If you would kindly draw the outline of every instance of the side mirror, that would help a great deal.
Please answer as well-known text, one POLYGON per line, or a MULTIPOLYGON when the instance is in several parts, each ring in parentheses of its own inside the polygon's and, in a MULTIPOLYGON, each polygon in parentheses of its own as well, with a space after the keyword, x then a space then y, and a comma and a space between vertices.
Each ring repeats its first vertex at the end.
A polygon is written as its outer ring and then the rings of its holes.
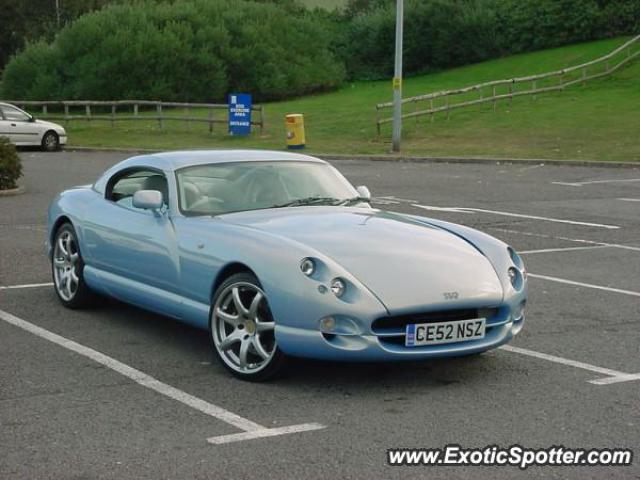
POLYGON ((366 186, 357 186, 356 189, 360 198, 361 198, 368 201, 371 199, 371 194, 369 190, 366 186))
POLYGON ((36 122, 36 118, 34 116, 30 116, 28 122, 32 123, 36 122))
POLYGON ((154 210, 158 210, 162 208, 163 204, 163 197, 161 192, 156 190, 139 190, 134 193, 132 203, 135 208, 154 210))

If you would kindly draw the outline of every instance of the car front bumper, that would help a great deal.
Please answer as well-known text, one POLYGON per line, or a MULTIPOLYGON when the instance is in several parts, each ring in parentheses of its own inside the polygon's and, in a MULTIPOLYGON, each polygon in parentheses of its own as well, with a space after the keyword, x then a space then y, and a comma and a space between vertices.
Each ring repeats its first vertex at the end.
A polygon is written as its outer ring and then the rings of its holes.
MULTIPOLYGON (((404 327, 382 331, 371 327, 365 333, 331 334, 323 333, 318 328, 312 329, 281 325, 276 325, 276 337, 278 344, 284 353, 293 356, 342 361, 382 361, 415 360, 469 355, 493 349, 510 341, 522 328, 525 321, 525 313, 514 319, 515 306, 526 300, 524 296, 518 296, 507 303, 493 308, 494 313, 486 318, 486 329, 484 338, 453 343, 411 347, 405 346, 404 340, 405 336, 404 327)), ((371 326, 374 322, 366 322, 371 326)), ((440 320, 434 319, 433 324, 440 320)))

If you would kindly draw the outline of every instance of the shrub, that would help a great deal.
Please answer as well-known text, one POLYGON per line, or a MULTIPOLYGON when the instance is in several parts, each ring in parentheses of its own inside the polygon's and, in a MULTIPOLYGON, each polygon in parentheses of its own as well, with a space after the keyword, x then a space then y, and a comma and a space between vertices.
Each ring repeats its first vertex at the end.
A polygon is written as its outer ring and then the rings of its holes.
POLYGON ((335 87, 344 80, 344 68, 329 49, 331 38, 325 21, 318 21, 315 15, 291 2, 259 3, 242 0, 179 0, 171 3, 138 2, 114 5, 81 17, 62 30, 50 46, 40 43, 30 45, 7 64, 3 79, 4 96, 20 99, 110 99, 131 98, 185 101, 222 101, 230 91, 238 90, 252 92, 257 100, 287 97, 335 87))
POLYGON ((22 174, 21 160, 14 145, 9 142, 8 138, 4 137, 0 137, 0 190, 12 189, 17 187, 17 180, 22 174))
MULTIPOLYGON (((504 55, 608 37, 632 34, 640 31, 640 1, 634 0, 406 0, 404 19, 404 72, 410 74, 442 69, 498 57, 504 55)), ((384 78, 392 75, 394 59, 395 13, 395 0, 352 0, 348 3, 345 15, 349 20, 346 27, 346 54, 348 73, 351 78, 384 78)))

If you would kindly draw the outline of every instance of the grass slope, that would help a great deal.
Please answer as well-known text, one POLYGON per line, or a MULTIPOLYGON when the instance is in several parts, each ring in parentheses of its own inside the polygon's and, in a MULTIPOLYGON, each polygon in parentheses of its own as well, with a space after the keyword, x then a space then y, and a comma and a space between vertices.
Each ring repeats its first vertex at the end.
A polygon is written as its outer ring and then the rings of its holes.
POLYGON ((328 10, 332 10, 335 8, 342 7, 346 5, 346 0, 300 0, 300 2, 308 8, 312 8, 319 7, 324 8, 328 10))
MULTIPOLYGON (((640 127, 640 62, 636 62, 608 78, 594 81, 584 86, 574 86, 562 92, 514 99, 511 106, 507 101, 499 103, 496 113, 489 104, 471 109, 454 111, 448 120, 444 114, 436 115, 434 123, 425 118, 405 122, 403 133, 403 153, 410 155, 475 156, 510 158, 579 159, 629 161, 640 160, 640 144, 636 137, 640 127)), ((391 81, 352 83, 335 92, 266 104, 267 127, 263 136, 254 134, 246 138, 228 137, 223 126, 215 126, 213 135, 209 134, 205 124, 188 127, 179 122, 169 123, 161 133, 154 122, 120 122, 113 128, 107 123, 73 121, 68 126, 70 145, 128 147, 143 147, 165 149, 208 147, 237 148, 241 147, 282 149, 285 143, 284 115, 288 113, 304 113, 309 152, 363 154, 387 154, 390 147, 390 127, 386 127, 381 138, 377 139, 375 127, 375 103, 391 100, 391 81)), ((626 40, 612 39, 519 55, 422 76, 405 79, 403 95, 408 96, 477 83, 483 81, 539 73, 581 63, 605 54, 626 40)))

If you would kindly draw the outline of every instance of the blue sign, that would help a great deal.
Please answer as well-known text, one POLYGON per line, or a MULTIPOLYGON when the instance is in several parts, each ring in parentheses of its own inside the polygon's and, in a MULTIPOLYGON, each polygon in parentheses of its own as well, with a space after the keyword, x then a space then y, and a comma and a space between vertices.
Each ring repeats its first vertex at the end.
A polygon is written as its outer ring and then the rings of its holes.
POLYGON ((251 132, 251 121, 252 99, 250 94, 241 94, 230 94, 228 103, 229 111, 228 123, 229 133, 232 135, 249 135, 251 132))

